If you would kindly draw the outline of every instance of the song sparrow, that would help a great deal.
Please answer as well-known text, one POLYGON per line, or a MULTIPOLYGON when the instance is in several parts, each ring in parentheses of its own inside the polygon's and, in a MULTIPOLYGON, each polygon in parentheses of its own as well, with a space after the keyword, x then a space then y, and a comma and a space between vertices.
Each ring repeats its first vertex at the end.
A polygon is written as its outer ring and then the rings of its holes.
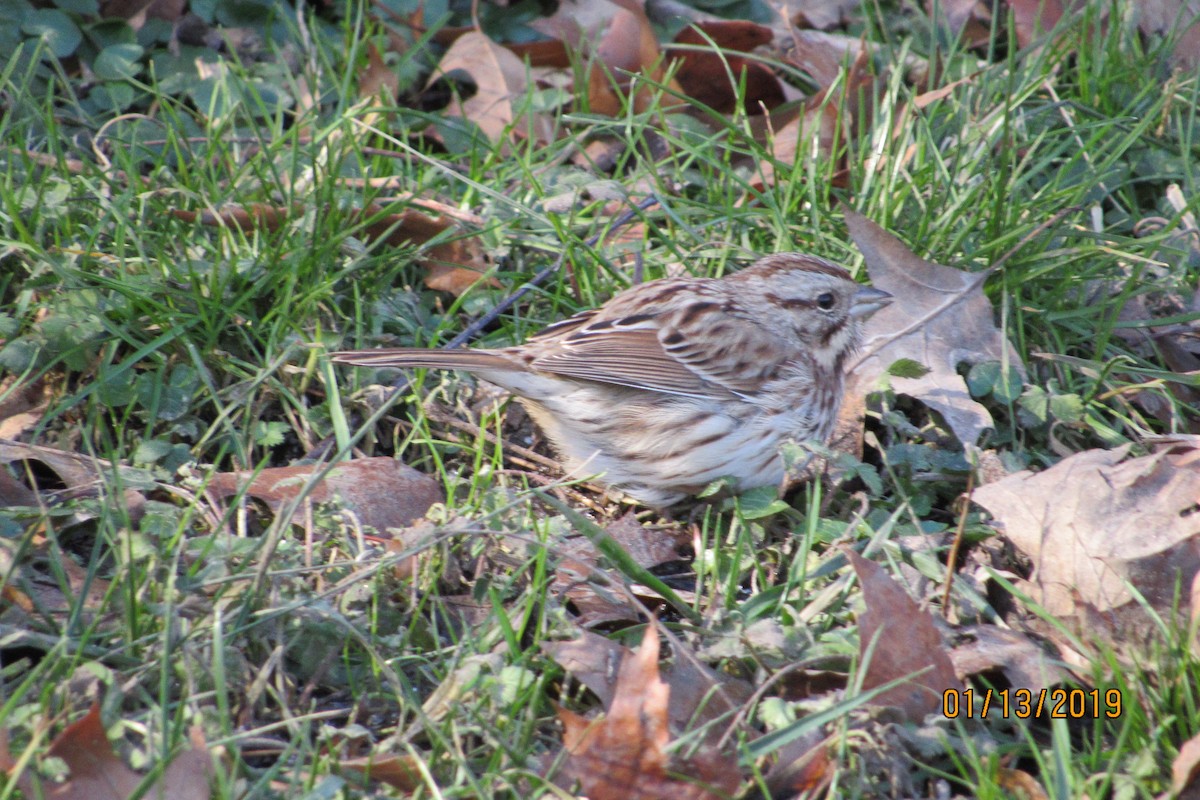
POLYGON ((520 345, 501 349, 432 350, 409 348, 338 352, 334 361, 368 367, 433 367, 466 370, 515 394, 556 447, 571 474, 581 477, 598 473, 607 484, 652 507, 665 508, 721 477, 733 477, 736 491, 781 482, 786 471, 778 449, 785 440, 824 441, 831 434, 843 393, 843 366, 860 341, 860 321, 891 301, 889 293, 856 284, 844 267, 799 252, 766 256, 749 267, 722 279, 670 278, 649 282, 620 293, 601 306, 551 325, 520 345))

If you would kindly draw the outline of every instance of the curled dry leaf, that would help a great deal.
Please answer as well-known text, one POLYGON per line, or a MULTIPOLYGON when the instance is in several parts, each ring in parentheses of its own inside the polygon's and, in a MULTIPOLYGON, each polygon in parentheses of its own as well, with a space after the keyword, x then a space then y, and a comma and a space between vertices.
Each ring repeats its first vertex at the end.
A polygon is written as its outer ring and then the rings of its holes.
POLYGON ((862 355, 851 368, 846 391, 847 399, 873 391, 893 363, 905 358, 914 361, 930 370, 921 377, 890 377, 895 392, 915 398, 940 414, 961 443, 967 446, 976 445, 984 430, 994 425, 988 409, 972 399, 965 380, 959 373, 959 365, 997 361, 1024 377, 1025 372, 1015 350, 994 322, 994 310, 981 288, 989 273, 969 273, 919 258, 897 238, 854 210, 845 209, 849 232, 864 256, 873 285, 891 293, 895 300, 866 323, 862 355))
MULTIPOLYGON (((126 488, 123 498, 132 517, 139 518, 144 498, 137 489, 148 489, 153 484, 142 472, 102 459, 58 449, 0 438, 0 465, 12 465, 9 469, 24 470, 23 462, 36 462, 46 468, 61 482, 63 491, 58 497, 93 496, 102 492, 107 484, 106 473, 118 472, 126 488)), ((19 492, 18 498, 26 500, 33 499, 27 488, 23 491, 18 489, 19 482, 4 482, 6 487, 19 492)), ((47 490, 35 485, 36 494, 45 494, 47 490)))
POLYGON ((909 721, 920 724, 927 715, 942 708, 943 695, 946 690, 962 688, 933 619, 928 612, 919 608, 902 586, 890 577, 883 568, 848 549, 846 553, 863 589, 866 609, 859 618, 860 651, 864 662, 868 664, 862 688, 870 689, 910 675, 910 680, 884 692, 871 701, 873 705, 899 707, 909 721))
MULTIPOLYGON (((44 377, 36 380, 20 383, 17 375, 10 375, 0 381, 0 439, 14 439, 40 422, 45 411, 48 407, 51 393, 44 377)), ((0 337, 0 346, 5 342, 0 337)))
POLYGON ((1126 609, 1137 614, 1134 589, 1161 613, 1170 614, 1180 580, 1186 588, 1200 571, 1200 515, 1197 511, 1200 483, 1200 437, 1176 437, 1151 455, 1128 459, 1129 445, 1112 450, 1091 450, 1073 455, 1041 473, 1023 471, 975 490, 971 499, 988 510, 1006 537, 1032 561, 1033 573, 1023 588, 1052 615, 1061 618, 1126 609))
POLYGON ((991 35, 991 24, 992 18, 991 3, 985 3, 980 0, 928 0, 925 4, 927 13, 934 17, 940 26, 945 29, 953 36, 960 36, 967 47, 974 47, 986 44, 991 35))

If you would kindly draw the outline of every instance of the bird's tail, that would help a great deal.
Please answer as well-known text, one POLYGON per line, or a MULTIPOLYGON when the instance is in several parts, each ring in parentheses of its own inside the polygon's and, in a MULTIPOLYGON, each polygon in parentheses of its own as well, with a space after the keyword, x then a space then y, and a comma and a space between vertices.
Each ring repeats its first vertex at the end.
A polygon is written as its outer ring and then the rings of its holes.
POLYGON ((423 367, 461 370, 469 372, 503 369, 511 370, 521 368, 510 359, 493 351, 464 349, 452 350, 442 350, 414 348, 384 349, 343 351, 331 354, 331 359, 335 362, 373 368, 419 368, 423 367))

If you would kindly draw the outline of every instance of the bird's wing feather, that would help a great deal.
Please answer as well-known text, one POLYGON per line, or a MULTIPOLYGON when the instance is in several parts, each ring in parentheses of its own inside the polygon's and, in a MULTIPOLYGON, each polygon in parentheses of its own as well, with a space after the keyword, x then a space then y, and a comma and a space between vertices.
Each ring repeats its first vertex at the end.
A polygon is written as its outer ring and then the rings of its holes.
POLYGON ((590 335, 584 332, 566 337, 531 362, 530 368, 563 376, 627 386, 640 389, 687 396, 705 397, 711 395, 712 389, 701 377, 665 352, 654 329, 626 330, 608 330, 590 335))
POLYGON ((788 352, 779 346, 778 333, 773 333, 754 321, 743 317, 725 314, 705 329, 680 318, 664 325, 658 334, 667 356, 706 381, 743 396, 754 394, 777 375, 788 359, 788 352))
POLYGON ((708 397, 719 388, 737 394, 754 393, 776 373, 782 362, 778 355, 778 347, 768 332, 749 320, 723 316, 719 324, 726 328, 716 341, 707 333, 701 340, 697 330, 685 333, 670 321, 671 315, 638 314, 623 318, 594 320, 546 342, 540 354, 528 365, 533 369, 559 375, 687 396, 708 397))

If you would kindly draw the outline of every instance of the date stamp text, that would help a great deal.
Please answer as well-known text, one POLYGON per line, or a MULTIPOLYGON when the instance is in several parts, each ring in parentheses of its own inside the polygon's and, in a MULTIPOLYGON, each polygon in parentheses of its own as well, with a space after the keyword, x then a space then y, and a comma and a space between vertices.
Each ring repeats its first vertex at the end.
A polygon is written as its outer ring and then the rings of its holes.
POLYGON ((943 694, 943 715, 948 719, 998 717, 1004 719, 1027 719, 1047 714, 1050 718, 1077 719, 1119 718, 1123 710, 1121 692, 1117 689, 1099 690, 1071 689, 1061 688, 1033 690, 1024 688, 999 690, 990 689, 982 690, 968 689, 947 689, 943 694))

